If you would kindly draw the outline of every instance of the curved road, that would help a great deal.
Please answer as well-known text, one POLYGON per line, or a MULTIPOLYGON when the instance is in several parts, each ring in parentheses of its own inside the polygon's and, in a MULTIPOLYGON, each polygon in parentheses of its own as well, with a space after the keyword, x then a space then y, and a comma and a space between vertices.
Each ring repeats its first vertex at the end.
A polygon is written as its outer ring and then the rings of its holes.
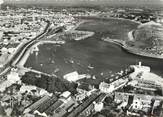
POLYGON ((21 58, 24 54, 32 45, 33 44, 37 41, 35 40, 38 40, 42 38, 48 33, 51 23, 48 21, 47 20, 47 25, 43 32, 44 33, 39 34, 38 36, 31 40, 21 45, 14 54, 7 62, 4 66, 4 68, 2 72, 1 70, 0 77, 4 75, 10 71, 12 67, 16 67, 16 65, 21 58))

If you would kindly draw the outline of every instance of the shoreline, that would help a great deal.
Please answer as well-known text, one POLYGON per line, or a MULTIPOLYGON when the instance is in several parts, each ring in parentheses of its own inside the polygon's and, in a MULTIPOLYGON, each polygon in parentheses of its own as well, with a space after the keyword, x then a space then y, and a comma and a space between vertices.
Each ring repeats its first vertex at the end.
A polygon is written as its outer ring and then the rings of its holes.
MULTIPOLYGON (((121 47, 126 51, 129 53, 145 57, 160 59, 163 59, 163 55, 158 55, 152 54, 145 52, 144 52, 141 50, 135 49, 137 48, 128 47, 125 43, 125 41, 116 39, 101 39, 104 41, 108 42, 113 43, 120 46, 121 47)), ((112 19, 116 19, 128 21, 136 23, 140 25, 141 23, 142 25, 142 23, 135 21, 127 19, 122 18, 118 18, 111 17, 107 18, 101 18, 102 19, 106 20, 109 19, 107 20, 112 19)), ((134 40, 133 33, 134 30, 130 30, 132 31, 128 32, 128 36, 129 40, 132 40, 130 41, 134 40)), ((101 19, 99 18, 101 17, 96 16, 92 16, 88 18, 91 18, 89 19, 93 18, 97 18, 101 19)), ((88 17, 86 16, 78 16, 78 18, 83 18, 83 19, 88 17)))
MULTIPOLYGON (((102 18, 98 16, 74 16, 77 18, 82 18, 80 19, 84 18, 82 19, 88 18, 89 19, 96 18, 106 20, 113 19, 117 20, 118 19, 118 20, 129 21, 140 25, 141 24, 143 23, 136 21, 128 19, 120 18, 111 17, 103 18, 102 18)), ((86 21, 85 20, 85 22, 86 22, 86 21)))
MULTIPOLYGON (((130 47, 126 47, 122 46, 123 49, 130 53, 141 56, 146 57, 158 59, 163 59, 163 56, 161 55, 147 54, 149 53, 143 52, 141 50, 138 52, 137 53, 135 49, 134 51, 132 47, 130 50, 130 47), (140 53, 140 51, 141 51, 141 52, 140 53)), ((138 51, 138 50, 137 49, 137 51, 138 51)))
MULTIPOLYGON (((64 41, 58 41, 60 42, 56 41, 40 41, 38 42, 32 46, 29 50, 27 50, 26 54, 25 54, 17 65, 18 66, 24 67, 25 64, 31 53, 33 53, 35 51, 39 51, 38 48, 38 46, 42 44, 48 43, 59 44, 63 44, 66 42, 64 41), (34 49, 36 49, 37 47, 37 50, 34 49)), ((84 20, 80 22, 76 25, 76 26, 72 28, 70 32, 72 31, 73 32, 83 32, 87 33, 87 34, 81 37, 79 37, 73 40, 79 41, 80 40, 84 40, 82 39, 88 38, 95 34, 94 32, 86 31, 80 31, 76 30, 78 26, 86 22, 88 22, 84 20)), ((133 21, 128 19, 118 18, 108 17, 110 18, 101 18, 105 20, 114 19, 129 21, 139 24, 141 24, 141 23, 133 21)), ((100 20, 100 17, 96 16, 92 16, 94 17, 89 17, 90 19, 93 18, 99 18, 100 20)), ((87 17, 82 17, 78 16, 80 17, 75 17, 78 18, 89 18, 87 17)))
POLYGON ((29 49, 27 51, 23 57, 22 57, 20 61, 17 65, 17 67, 24 67, 25 64, 30 55, 34 52, 39 52, 38 46, 44 44, 48 43, 57 44, 61 44, 61 45, 65 43, 64 41, 40 41, 35 44, 29 49))
MULTIPOLYGON (((31 54, 34 52, 38 52, 35 54, 38 54, 39 50, 38 46, 40 45, 52 43, 50 44, 57 44, 62 45, 66 43, 67 42, 63 40, 61 41, 56 41, 52 40, 54 41, 46 40, 47 41, 43 40, 45 41, 39 41, 36 43, 30 48, 29 48, 25 54, 21 59, 17 65, 19 67, 25 67, 23 66, 27 63, 26 62, 31 54)), ((73 40, 78 41, 91 37, 93 34, 94 36, 94 32, 84 31, 72 31, 75 32, 81 32, 79 33, 83 32, 88 33, 86 35, 79 37, 73 40)))
MULTIPOLYGON (((159 59, 163 59, 163 55, 152 54, 142 51, 144 50, 138 50, 140 49, 133 50, 136 48, 129 47, 125 44, 121 47, 123 48, 127 51, 133 54, 134 54, 146 57, 155 58, 159 59)), ((129 32, 128 35, 129 40, 133 40, 134 39, 133 34, 133 30, 129 32)))
MULTIPOLYGON (((130 47, 125 44, 125 41, 116 39, 101 39, 104 41, 108 42, 113 43, 120 46, 122 48, 129 53, 130 53, 141 56, 153 58, 163 59, 163 56, 161 55, 159 55, 149 54, 138 49, 130 47)), ((31 54, 36 51, 38 53, 39 51, 38 46, 43 44, 50 43, 57 44, 61 44, 61 45, 67 42, 65 41, 40 41, 38 42, 31 47, 22 58, 21 61, 16 65, 18 66, 25 67, 23 66, 27 63, 26 62, 31 54)), ((86 32, 87 34, 81 37, 79 37, 73 40, 79 41, 92 36, 93 34, 94 36, 94 32, 84 31, 82 31, 74 30, 78 27, 78 25, 74 27, 76 28, 71 32, 86 32)), ((111 18, 101 18, 104 19, 116 19, 128 21, 135 22, 133 23, 142 24, 128 19, 119 18, 115 18, 109 17, 111 18)), ((128 32, 128 37, 131 41, 132 40, 134 39, 133 34, 132 35, 133 29, 132 31, 128 32)), ((90 19, 93 18, 99 18, 100 20, 100 17, 89 17, 90 19)), ((83 23, 87 21, 81 21, 79 24, 79 25, 83 23)), ((88 18, 86 17, 77 17, 80 18, 88 18)))
MULTIPOLYGON (((121 48, 129 53, 140 56, 145 57, 153 58, 158 59, 163 59, 163 55, 159 55, 151 54, 144 52, 141 50, 127 46, 125 43, 125 41, 116 39, 104 39, 102 40, 108 42, 113 43, 121 47, 121 48)), ((132 32, 131 30, 128 34, 128 36, 130 40, 134 39, 133 34, 132 36, 132 32)))

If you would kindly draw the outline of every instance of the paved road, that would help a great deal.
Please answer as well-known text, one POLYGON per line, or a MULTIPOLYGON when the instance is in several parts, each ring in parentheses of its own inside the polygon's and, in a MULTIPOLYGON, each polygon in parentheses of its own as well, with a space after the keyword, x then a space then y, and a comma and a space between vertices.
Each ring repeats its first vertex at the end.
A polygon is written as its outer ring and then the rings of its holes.
POLYGON ((36 40, 38 40, 42 38, 48 33, 50 25, 51 25, 49 21, 47 21, 48 24, 47 25, 43 32, 44 33, 42 33, 33 39, 25 43, 21 46, 19 47, 15 53, 10 59, 11 60, 7 60, 9 61, 4 65, 4 69, 1 71, 0 76, 0 77, 6 74, 10 71, 12 67, 16 67, 16 65, 24 54, 31 46, 32 44, 36 42, 36 40))
POLYGON ((36 41, 41 39, 42 38, 48 33, 50 25, 50 24, 49 22, 44 31, 44 32, 39 35, 35 38, 26 43, 21 49, 20 47, 20 51, 16 54, 15 58, 13 58, 12 63, 11 61, 10 66, 16 67, 17 64, 24 55, 27 50, 35 43, 36 43, 36 41))

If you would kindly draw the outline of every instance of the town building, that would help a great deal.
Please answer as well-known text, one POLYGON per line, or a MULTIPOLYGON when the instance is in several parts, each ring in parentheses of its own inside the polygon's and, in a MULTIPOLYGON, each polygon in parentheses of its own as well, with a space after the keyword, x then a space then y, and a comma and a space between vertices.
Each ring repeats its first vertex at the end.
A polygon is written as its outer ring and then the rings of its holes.
POLYGON ((50 97, 46 95, 47 96, 44 96, 39 100, 24 110, 24 113, 28 113, 35 110, 40 107, 41 104, 45 105, 43 104, 48 101, 48 99, 49 101, 51 97, 50 97))
POLYGON ((140 117, 140 112, 143 112, 145 116, 146 115, 149 115, 160 116, 162 108, 163 101, 163 97, 161 96, 154 96, 142 94, 122 93, 124 92, 115 92, 114 101, 119 104, 119 108, 125 108, 127 110, 127 114, 130 115, 139 115, 140 117))
POLYGON ((119 79, 114 81, 111 83, 110 84, 105 82, 101 82, 99 86, 99 88, 101 91, 102 92, 107 93, 111 93, 116 90, 120 88, 121 88, 126 85, 129 80, 128 78, 124 77, 123 77, 119 79))

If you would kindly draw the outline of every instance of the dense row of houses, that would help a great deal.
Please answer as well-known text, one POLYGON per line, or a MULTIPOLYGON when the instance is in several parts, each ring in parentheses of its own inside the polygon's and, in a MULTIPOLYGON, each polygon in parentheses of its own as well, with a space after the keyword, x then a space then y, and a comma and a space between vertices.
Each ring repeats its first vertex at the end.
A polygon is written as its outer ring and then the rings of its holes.
POLYGON ((57 117, 61 117, 69 111, 67 110, 70 110, 77 106, 79 104, 72 98, 74 97, 72 97, 70 92, 65 92, 59 96, 54 96, 56 95, 50 96, 46 95, 42 97, 42 98, 31 105, 24 110, 24 114, 26 115, 30 114, 34 116, 35 115, 39 115, 44 117, 51 116, 57 117))
POLYGON ((72 96, 70 92, 66 91, 59 96, 54 96, 56 95, 50 96, 46 95, 42 97, 42 98, 31 105, 24 110, 24 115, 26 116, 30 115, 31 116, 39 115, 40 116, 46 117, 50 116, 55 117, 77 117, 88 116, 92 113, 95 112, 95 105, 98 106, 99 102, 107 95, 103 93, 104 94, 98 93, 94 93, 88 97, 83 100, 83 103, 79 102, 72 96))
POLYGON ((163 116, 162 112, 163 108, 163 97, 161 96, 154 96, 142 94, 125 93, 121 92, 115 92, 114 102, 118 104, 119 102, 119 108, 125 108, 127 111, 127 115, 134 115, 141 116, 141 113, 145 115, 151 115, 159 117, 162 117, 163 116))

